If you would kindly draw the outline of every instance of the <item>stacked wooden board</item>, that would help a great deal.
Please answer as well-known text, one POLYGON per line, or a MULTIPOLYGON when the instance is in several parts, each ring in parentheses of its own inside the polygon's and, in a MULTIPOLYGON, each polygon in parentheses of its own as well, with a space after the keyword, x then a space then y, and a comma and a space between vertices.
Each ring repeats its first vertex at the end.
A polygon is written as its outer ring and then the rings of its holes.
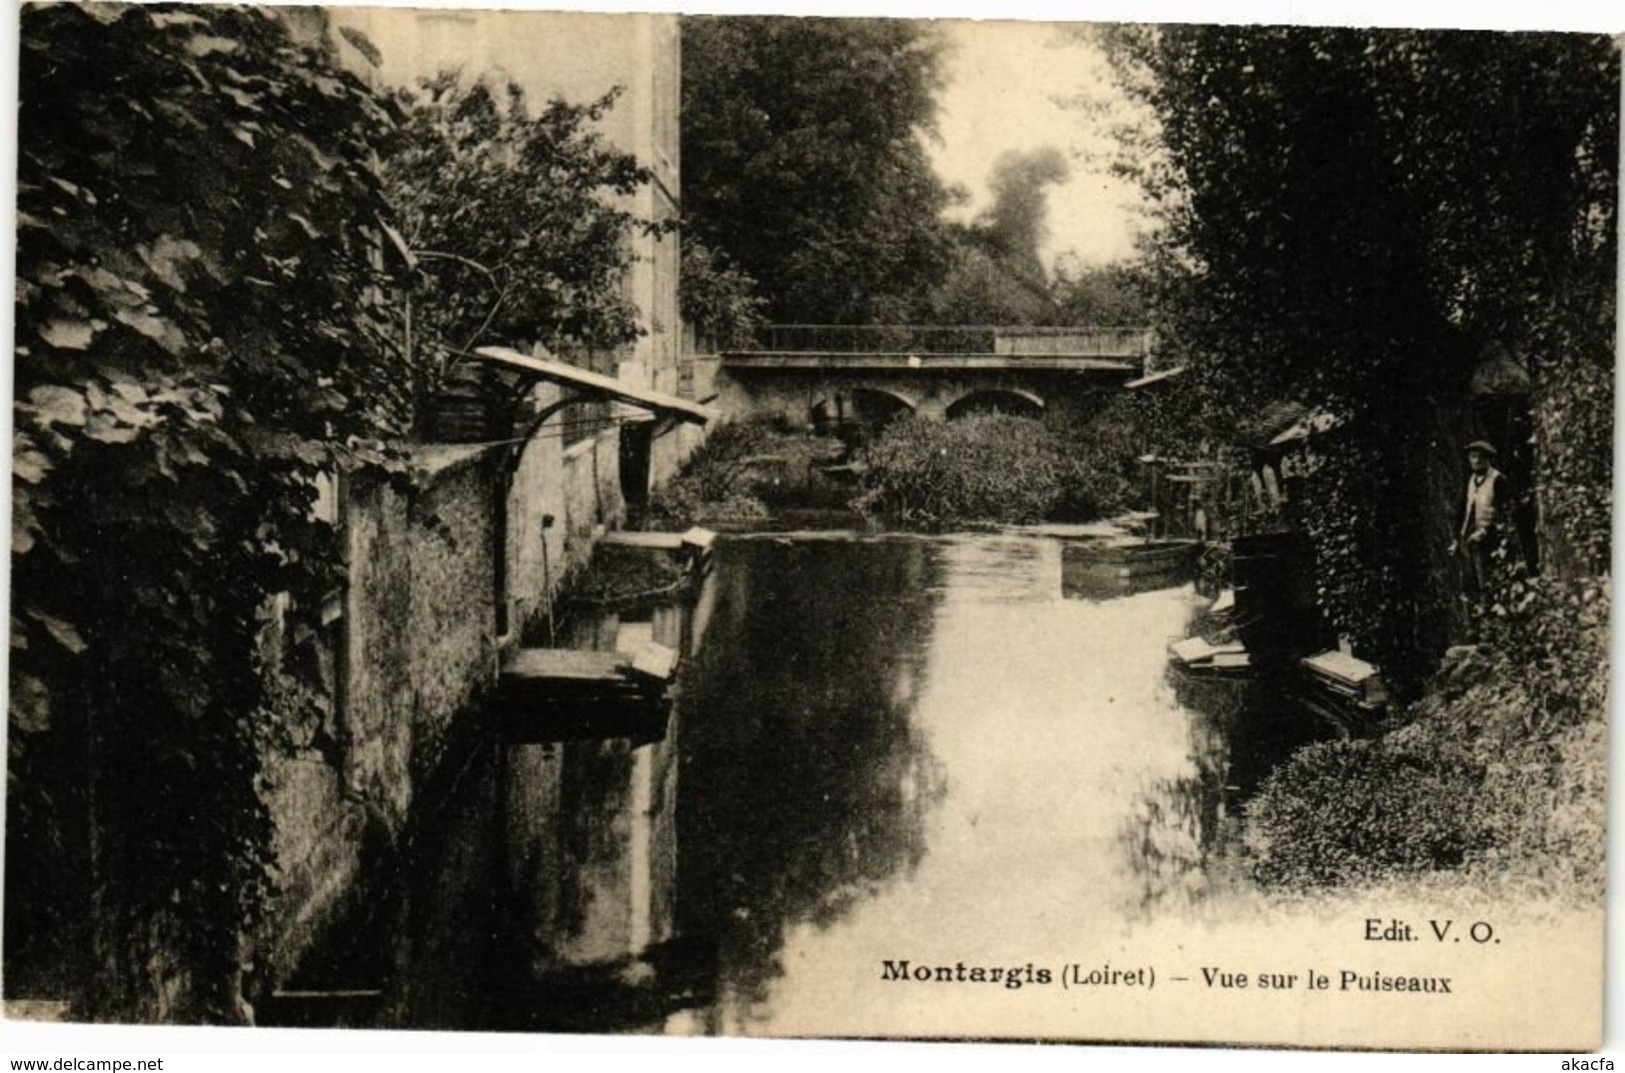
POLYGON ((1329 650, 1300 660, 1306 679, 1306 685, 1362 709, 1374 710, 1386 705, 1386 689, 1377 667, 1340 650, 1329 650))
POLYGON ((1178 668, 1191 673, 1218 676, 1241 676, 1249 673, 1252 668, 1252 660, 1243 643, 1236 641, 1214 644, 1199 636, 1195 636, 1170 643, 1167 650, 1178 668))

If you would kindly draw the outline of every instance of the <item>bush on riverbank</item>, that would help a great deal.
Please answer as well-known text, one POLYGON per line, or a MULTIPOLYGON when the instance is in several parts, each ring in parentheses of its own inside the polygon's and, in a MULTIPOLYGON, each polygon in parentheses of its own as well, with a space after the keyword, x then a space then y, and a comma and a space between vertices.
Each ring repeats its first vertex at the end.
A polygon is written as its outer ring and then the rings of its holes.
POLYGON ((948 422, 906 418, 890 425, 862 454, 864 492, 854 504, 866 512, 882 515, 901 524, 938 528, 969 522, 1028 523, 1060 518, 1085 519, 1123 507, 1128 489, 1100 444, 1067 437, 1038 420, 1002 415, 974 415, 948 422))
POLYGON ((1593 904, 1603 896, 1605 874, 1608 593, 1604 582, 1594 579, 1566 584, 1525 584, 1512 592, 1518 603, 1491 605, 1483 635, 1494 643, 1452 648, 1408 715, 1408 725, 1373 740, 1322 744, 1303 749, 1268 779, 1247 809, 1247 839, 1255 874, 1266 885, 1295 889, 1386 879, 1428 870, 1459 869, 1488 888, 1516 889, 1521 895, 1593 904))
POLYGON ((1481 776, 1472 766, 1425 749, 1408 749, 1388 738, 1374 740, 1330 741, 1306 747, 1267 779, 1248 811, 1248 845, 1255 852, 1254 873, 1264 884, 1297 889, 1344 884, 1461 865, 1469 851, 1487 845, 1487 836, 1474 799, 1481 776))

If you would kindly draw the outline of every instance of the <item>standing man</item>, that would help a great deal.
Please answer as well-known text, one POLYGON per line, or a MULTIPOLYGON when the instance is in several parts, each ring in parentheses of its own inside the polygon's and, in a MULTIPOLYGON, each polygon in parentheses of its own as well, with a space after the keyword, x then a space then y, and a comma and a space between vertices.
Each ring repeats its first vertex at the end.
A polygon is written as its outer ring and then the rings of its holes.
POLYGON ((1466 586, 1469 596, 1481 596, 1489 589, 1495 555, 1505 544, 1505 533, 1512 520, 1513 503, 1507 480, 1492 464, 1497 453, 1495 447, 1487 441, 1476 440, 1466 446, 1466 454, 1469 470, 1464 511, 1457 538, 1450 546, 1451 555, 1463 548, 1467 555, 1466 586))

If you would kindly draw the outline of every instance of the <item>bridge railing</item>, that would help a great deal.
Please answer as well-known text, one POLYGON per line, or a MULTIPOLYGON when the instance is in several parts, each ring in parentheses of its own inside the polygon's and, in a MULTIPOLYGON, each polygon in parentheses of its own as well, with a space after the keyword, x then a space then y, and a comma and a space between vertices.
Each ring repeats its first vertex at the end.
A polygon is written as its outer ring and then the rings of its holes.
POLYGON ((938 325, 851 325, 771 324, 758 331, 755 351, 781 353, 820 353, 977 354, 1023 356, 1070 356, 1143 357, 1151 347, 1151 331, 1144 327, 1089 327, 938 325))

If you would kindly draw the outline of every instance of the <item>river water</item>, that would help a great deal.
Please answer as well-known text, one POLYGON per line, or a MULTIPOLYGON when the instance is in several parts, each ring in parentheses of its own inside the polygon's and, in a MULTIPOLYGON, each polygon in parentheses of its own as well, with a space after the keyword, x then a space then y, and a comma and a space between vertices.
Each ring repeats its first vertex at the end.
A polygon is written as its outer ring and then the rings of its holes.
POLYGON ((445 804, 414 838, 389 903, 305 985, 379 994, 360 1006, 331 1006, 306 1021, 434 1028, 780 1034, 962 1034, 935 1019, 930 992, 906 986, 874 987, 886 964, 996 966, 1029 978, 1084 936, 1103 940, 1169 913, 1197 913, 1247 888, 1236 859, 1233 803, 1290 743, 1280 734, 1181 707, 1165 677, 1166 646, 1205 604, 1187 585, 1133 592, 1077 581, 1063 569, 1063 543, 1039 536, 874 537, 812 535, 726 539, 695 607, 605 626, 619 648, 648 635, 690 644, 672 714, 621 736, 490 742, 474 755, 445 804))

